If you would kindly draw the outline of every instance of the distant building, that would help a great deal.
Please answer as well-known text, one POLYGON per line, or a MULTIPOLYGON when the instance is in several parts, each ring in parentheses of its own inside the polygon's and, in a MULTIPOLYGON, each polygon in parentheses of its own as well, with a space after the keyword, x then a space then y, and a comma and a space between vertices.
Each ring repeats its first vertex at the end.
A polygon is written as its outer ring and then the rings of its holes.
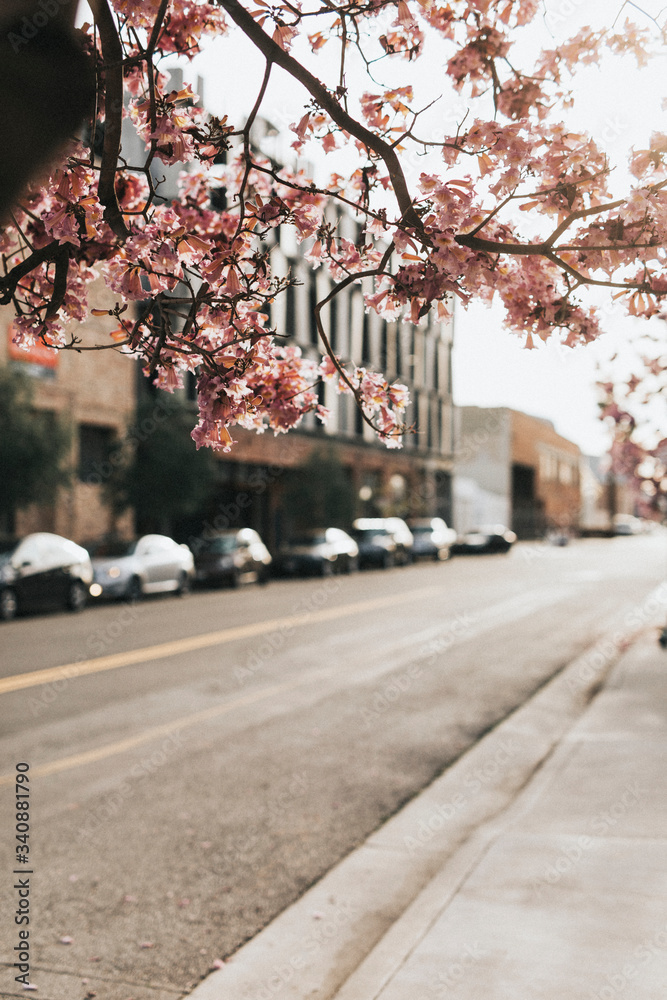
MULTIPOLYGON (((51 531, 81 541, 98 537, 113 530, 131 534, 133 520, 128 516, 115 521, 104 500, 103 487, 105 465, 113 439, 123 434, 134 410, 136 397, 136 364, 112 350, 75 352, 67 351, 57 352, 39 345, 24 351, 12 343, 12 310, 0 309, 0 364, 28 374, 34 379, 34 406, 68 423, 72 433, 70 464, 72 471, 71 487, 61 489, 57 503, 48 507, 37 505, 17 513, 14 530, 19 537, 36 530, 51 531)), ((90 323, 81 324, 76 331, 84 347, 109 338, 96 335, 96 322, 93 318, 90 323)), ((103 303, 105 293, 110 307, 116 299, 101 288, 96 302, 103 303)))
POLYGON ((550 529, 579 530, 582 503, 580 466, 582 457, 578 446, 559 435, 549 421, 506 408, 484 408, 468 406, 457 409, 459 423, 455 465, 454 500, 454 525, 460 533, 484 524, 501 523, 512 528, 520 538, 537 538, 550 529))

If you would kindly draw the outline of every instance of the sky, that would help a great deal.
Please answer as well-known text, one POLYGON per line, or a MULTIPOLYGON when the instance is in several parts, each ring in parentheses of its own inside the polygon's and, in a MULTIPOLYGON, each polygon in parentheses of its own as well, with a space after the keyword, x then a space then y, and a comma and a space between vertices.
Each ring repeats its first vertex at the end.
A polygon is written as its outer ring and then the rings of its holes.
MULTIPOLYGON (((629 318, 605 295, 602 300, 605 336, 599 343, 572 350, 551 342, 528 352, 514 335, 503 329, 501 310, 473 304, 466 310, 458 307, 455 318, 454 391, 457 405, 508 406, 551 420, 559 433, 577 443, 586 454, 601 454, 607 447, 608 435, 598 416, 596 381, 599 364, 603 373, 610 370, 608 359, 616 352, 631 367, 628 336, 645 325, 629 318)), ((604 59, 601 67, 586 67, 577 74, 575 89, 576 103, 566 120, 573 129, 588 131, 608 153, 620 193, 630 182, 623 166, 631 147, 646 148, 651 131, 667 131, 667 113, 661 108, 662 100, 667 97, 666 50, 641 71, 630 57, 604 59)), ((620 30, 627 16, 660 35, 650 17, 660 15, 664 0, 642 0, 643 11, 635 4, 614 0, 542 0, 538 22, 526 31, 519 55, 557 46, 587 24, 598 28, 615 24, 620 30)), ((223 40, 210 46, 194 63, 193 69, 205 79, 205 104, 214 114, 229 114, 232 120, 247 113, 255 96, 253 90, 263 71, 263 60, 243 46, 232 52, 223 40)), ((424 105, 436 92, 446 51, 438 42, 429 40, 427 52, 420 63, 408 66, 398 59, 383 74, 382 82, 392 86, 416 79, 416 104, 424 105)), ((306 96, 299 86, 278 69, 272 78, 263 111, 287 136, 277 148, 278 155, 289 153, 289 125, 302 117, 306 96)), ((423 128, 442 133, 443 122, 455 126, 462 119, 468 106, 463 98, 446 96, 423 119, 423 128)), ((318 54, 321 76, 326 79, 327 47, 318 54)), ((338 167, 335 153, 326 159, 326 175, 338 167)), ((414 170, 431 169, 429 162, 419 161, 414 170)), ((357 83, 351 72, 347 81, 351 93, 357 83)), ((493 117, 488 108, 475 111, 480 117, 493 117)), ((368 81, 359 79, 358 89, 369 89, 368 81)), ((663 330, 663 321, 653 320, 654 329, 663 330)), ((617 373, 623 365, 616 361, 617 373)))

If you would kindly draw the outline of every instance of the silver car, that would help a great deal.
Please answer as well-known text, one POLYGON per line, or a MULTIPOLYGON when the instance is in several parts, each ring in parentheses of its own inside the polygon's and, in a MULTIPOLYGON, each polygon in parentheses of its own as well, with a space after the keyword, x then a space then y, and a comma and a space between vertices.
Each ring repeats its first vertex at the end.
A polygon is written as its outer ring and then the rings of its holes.
POLYGON ((194 561, 192 553, 187 545, 178 543, 164 535, 148 534, 132 542, 101 542, 90 546, 94 575, 94 581, 90 589, 91 596, 97 598, 137 600, 145 595, 169 592, 183 594, 189 591, 194 575, 194 561))

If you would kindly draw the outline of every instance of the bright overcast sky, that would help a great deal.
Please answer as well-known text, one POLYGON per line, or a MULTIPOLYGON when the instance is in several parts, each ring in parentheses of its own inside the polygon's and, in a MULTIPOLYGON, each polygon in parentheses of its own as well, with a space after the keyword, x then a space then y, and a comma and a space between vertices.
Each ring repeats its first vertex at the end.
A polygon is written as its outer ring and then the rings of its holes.
MULTIPOLYGON (((598 344, 573 350, 551 343, 530 351, 524 350, 519 339, 503 329, 501 311, 477 306, 457 310, 454 364, 455 401, 460 405, 509 406, 552 420, 559 432, 579 444, 586 453, 599 454, 606 449, 607 436, 597 417, 595 382, 597 361, 605 362, 627 339, 628 331, 646 326, 629 319, 604 296, 604 315, 609 337, 598 344)), ((631 58, 605 58, 602 68, 588 67, 577 74, 576 107, 566 114, 571 128, 588 131, 609 154, 621 191, 625 183, 623 165, 630 147, 645 148, 652 130, 667 131, 667 114, 660 106, 667 94, 665 56, 658 56, 648 68, 639 71, 631 58)), ((584 24, 597 28, 611 25, 618 14, 617 30, 628 16, 659 34, 648 15, 658 16, 666 0, 644 0, 645 15, 633 4, 615 0, 543 0, 540 22, 526 31, 525 52, 556 47, 559 41, 571 38, 584 24)), ((248 112, 263 71, 263 61, 243 45, 233 52, 223 43, 213 45, 195 61, 194 70, 205 78, 205 104, 215 115, 229 114, 232 120, 248 112)), ((413 66, 398 60, 382 72, 382 82, 391 85, 415 78, 416 104, 424 103, 443 76, 437 72, 446 57, 440 43, 429 39, 424 60, 413 66)), ((280 128, 300 119, 307 96, 282 71, 275 72, 263 111, 280 128)), ((452 132, 465 113, 465 101, 446 98, 432 112, 442 130, 443 120, 450 122, 452 132)), ((474 109, 479 116, 493 117, 489 107, 474 109)), ((292 136, 275 151, 284 156, 292 136)), ((318 56, 324 74, 327 48, 318 56)), ((327 173, 337 165, 331 156, 326 161, 327 173)), ((347 80, 351 94, 355 90, 351 73, 347 80)), ((661 332, 665 324, 656 320, 653 328, 661 332)), ((436 169, 430 164, 418 164, 418 169, 436 169)), ((360 86, 370 89, 365 79, 360 86)))

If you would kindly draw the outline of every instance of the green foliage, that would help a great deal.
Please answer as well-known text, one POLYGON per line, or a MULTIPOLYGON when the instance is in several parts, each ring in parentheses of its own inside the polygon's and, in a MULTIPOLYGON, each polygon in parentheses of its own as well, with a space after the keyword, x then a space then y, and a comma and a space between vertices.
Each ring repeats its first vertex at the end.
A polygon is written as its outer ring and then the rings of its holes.
POLYGON ((0 369, 0 517, 5 531, 12 532, 15 512, 34 503, 51 504, 55 499, 58 488, 70 483, 71 475, 65 464, 70 450, 72 437, 71 428, 67 426, 52 413, 35 409, 33 405, 33 385, 30 377, 7 367, 0 369))
POLYGON ((295 531, 318 527, 335 527, 348 528, 353 518, 355 501, 354 491, 349 475, 332 448, 314 451, 303 468, 292 473, 285 490, 284 501, 291 530, 295 531))
POLYGON ((158 396, 147 398, 141 402, 125 437, 116 447, 121 451, 112 456, 113 473, 106 485, 107 498, 118 513, 130 507, 134 510, 138 530, 171 533, 176 522, 197 512, 210 496, 215 482, 216 459, 208 449, 197 451, 190 435, 193 417, 191 408, 173 396, 160 392, 158 396))

